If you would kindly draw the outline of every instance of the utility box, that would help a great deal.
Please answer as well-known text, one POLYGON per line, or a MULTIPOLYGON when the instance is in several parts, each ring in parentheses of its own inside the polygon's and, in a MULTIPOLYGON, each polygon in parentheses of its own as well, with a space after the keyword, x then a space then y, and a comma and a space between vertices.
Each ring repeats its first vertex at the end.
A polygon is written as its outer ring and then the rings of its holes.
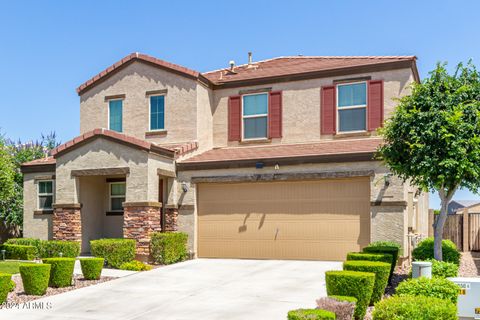
POLYGON ((412 278, 417 278, 422 277, 431 278, 432 276, 432 263, 428 261, 414 261, 416 262, 412 262, 412 278))
POLYGON ((480 319, 480 278, 454 277, 456 278, 449 278, 447 279, 455 283, 459 286, 458 309, 458 316, 460 320, 465 320, 480 319))

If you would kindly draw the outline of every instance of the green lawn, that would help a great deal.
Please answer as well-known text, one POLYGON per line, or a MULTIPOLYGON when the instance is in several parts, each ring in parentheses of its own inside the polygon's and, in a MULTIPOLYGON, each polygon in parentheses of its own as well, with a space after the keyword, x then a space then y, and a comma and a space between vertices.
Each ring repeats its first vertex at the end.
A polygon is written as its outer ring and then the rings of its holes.
POLYGON ((7 273, 12 274, 19 273, 19 265, 22 263, 31 263, 29 262, 25 262, 10 260, 6 260, 8 261, 0 261, 0 273, 7 273))

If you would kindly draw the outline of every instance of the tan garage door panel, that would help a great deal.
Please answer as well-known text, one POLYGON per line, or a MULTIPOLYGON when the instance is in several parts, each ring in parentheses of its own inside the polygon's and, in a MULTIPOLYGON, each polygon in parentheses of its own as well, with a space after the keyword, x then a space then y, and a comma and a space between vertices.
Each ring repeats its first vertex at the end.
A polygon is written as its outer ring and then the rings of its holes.
POLYGON ((249 258, 272 259, 304 259, 343 260, 346 252, 358 250, 369 242, 370 201, 369 186, 369 178, 310 181, 241 183, 223 184, 225 183, 199 184, 198 189, 198 256, 205 257, 249 258))

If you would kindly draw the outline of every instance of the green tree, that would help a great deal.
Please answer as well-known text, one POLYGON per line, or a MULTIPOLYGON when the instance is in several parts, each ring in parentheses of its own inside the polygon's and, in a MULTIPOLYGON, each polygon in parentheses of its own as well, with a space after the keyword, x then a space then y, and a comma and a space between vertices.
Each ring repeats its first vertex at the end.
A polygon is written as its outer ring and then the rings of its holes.
POLYGON ((413 84, 411 94, 400 99, 394 114, 380 131, 384 138, 384 144, 378 149, 380 157, 391 171, 402 178, 426 191, 437 191, 441 201, 440 213, 434 224, 434 255, 436 260, 442 260, 442 248, 441 243, 443 230, 447 215, 447 206, 458 188, 465 188, 478 194, 480 183, 480 77, 474 65, 470 61, 467 65, 459 64, 453 74, 447 73, 446 64, 440 64, 420 83, 413 84))
POLYGON ((0 137, 0 220, 10 231, 12 235, 17 236, 21 233, 21 229, 23 222, 23 176, 20 170, 20 164, 47 156, 50 150, 58 146, 55 133, 44 136, 43 134, 40 141, 27 143, 23 143, 20 141, 15 142, 8 140, 2 135, 0 137))

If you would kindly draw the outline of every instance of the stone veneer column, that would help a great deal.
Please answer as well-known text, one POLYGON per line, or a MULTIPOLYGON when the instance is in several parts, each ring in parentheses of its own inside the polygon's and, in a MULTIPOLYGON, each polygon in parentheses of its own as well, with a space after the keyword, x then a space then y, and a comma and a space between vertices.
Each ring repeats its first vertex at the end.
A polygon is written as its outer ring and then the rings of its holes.
POLYGON ((81 204, 77 203, 71 204, 54 204, 54 210, 52 219, 53 239, 58 240, 64 240, 77 241, 81 243, 82 235, 81 210, 81 204))
POLYGON ((178 209, 176 208, 165 208, 165 214, 164 231, 177 231, 177 227, 178 209))
POLYGON ((135 239, 136 241, 137 257, 142 260, 148 260, 150 255, 150 249, 151 233, 161 231, 161 217, 160 213, 161 203, 157 202, 127 202, 123 204, 124 210, 123 234, 124 238, 135 239))

